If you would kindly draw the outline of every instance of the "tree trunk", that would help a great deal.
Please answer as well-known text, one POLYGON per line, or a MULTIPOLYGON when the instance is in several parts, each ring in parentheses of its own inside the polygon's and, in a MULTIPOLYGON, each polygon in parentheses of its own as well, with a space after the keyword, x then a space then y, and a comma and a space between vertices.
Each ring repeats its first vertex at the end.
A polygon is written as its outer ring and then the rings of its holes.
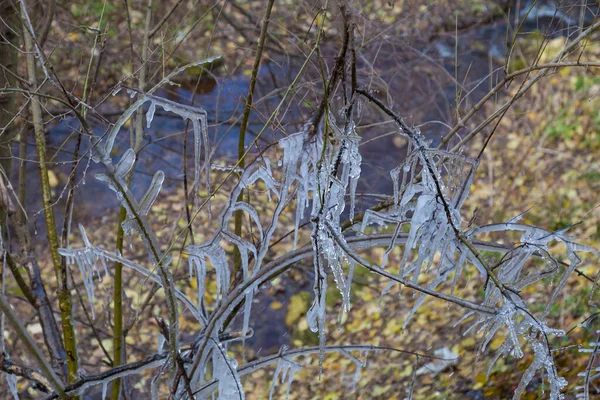
MULTIPOLYGON (((18 11, 10 0, 0 0, 0 14, 2 17, 2 23, 0 23, 0 87, 17 87, 17 62, 19 41, 20 23, 18 11)), ((5 93, 0 95, 0 165, 7 177, 10 177, 11 165, 11 144, 17 132, 11 122, 16 112, 15 93, 5 93)), ((5 210, 2 206, 2 215, 4 220, 5 210)))

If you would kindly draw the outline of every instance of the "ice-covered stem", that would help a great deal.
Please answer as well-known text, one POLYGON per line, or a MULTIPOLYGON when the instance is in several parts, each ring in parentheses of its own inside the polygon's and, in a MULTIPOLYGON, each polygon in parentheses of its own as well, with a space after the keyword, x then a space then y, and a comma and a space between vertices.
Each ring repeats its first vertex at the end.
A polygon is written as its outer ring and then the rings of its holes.
MULTIPOLYGON (((237 167, 241 168, 245 168, 245 136, 249 120, 250 113, 253 105, 253 98, 261 62, 262 55, 267 35, 269 22, 274 0, 268 0, 263 18, 262 25, 253 66, 251 74, 247 97, 240 126, 238 142, 238 156, 237 167)), ((234 228, 234 232, 238 237, 242 237, 243 210, 237 210, 235 213, 234 228)), ((234 247, 234 281, 237 280, 237 276, 241 269, 241 256, 238 248, 234 247)), ((238 203, 243 201, 243 190, 237 198, 238 203)))
POLYGON ((600 378, 600 367, 598 367, 596 361, 600 354, 600 329, 596 333, 596 340, 588 345, 589 347, 578 350, 583 353, 591 353, 584 372, 577 374, 583 378, 583 385, 576 388, 580 391, 583 390, 583 393, 580 392, 576 397, 586 400, 590 400, 590 387, 593 383, 594 379, 600 378))
POLYGON ((347 256, 357 263, 371 271, 376 273, 390 280, 398 283, 427 295, 441 299, 458 305, 463 308, 469 309, 477 312, 482 315, 491 316, 498 314, 498 309, 464 300, 454 296, 445 294, 420 285, 416 284, 409 280, 401 278, 389 272, 378 266, 371 264, 358 255, 336 231, 330 222, 326 222, 328 228, 335 241, 343 249, 347 256))
MULTIPOLYGON (((320 25, 315 42, 310 52, 304 61, 292 82, 287 88, 284 94, 275 109, 264 124, 262 129, 256 136, 251 146, 255 143, 262 134, 277 116, 280 110, 291 92, 296 88, 297 82, 320 45, 322 38, 323 27, 326 19, 324 17, 320 25)), ((215 318, 216 312, 211 315, 211 319, 203 330, 208 333, 201 342, 198 353, 203 353, 207 346, 208 341, 207 337, 216 329, 218 320, 225 320, 230 312, 235 312, 241 301, 230 302, 229 298, 219 306, 220 315, 215 318), (231 307, 228 312, 223 307, 224 303, 231 307)), ((193 376, 199 365, 201 357, 197 357, 196 361, 193 365, 191 375, 193 376)), ((238 289, 243 286, 245 291, 251 286, 239 284, 234 290, 235 293, 239 293, 238 289)), ((260 256, 261 261, 268 249, 268 246, 264 246, 261 250, 262 256, 260 256)), ((272 224, 270 231, 274 233, 274 228, 277 224, 272 224)), ((326 0, 324 9, 327 9, 328 1, 326 0)), ((262 269, 252 279, 253 283, 255 277, 261 273, 262 269)), ((178 381, 173 384, 178 386, 178 381)), ((244 299, 246 294, 242 292, 244 299)), ((232 170, 229 174, 233 174, 232 170)))
POLYGON ((172 362, 175 362, 178 352, 178 312, 176 300, 176 292, 170 272, 164 262, 166 257, 159 249, 155 238, 147 224, 138 211, 138 206, 130 191, 122 185, 122 180, 115 175, 115 169, 110 159, 104 162, 107 175, 117 192, 121 194, 123 203, 139 227, 139 232, 146 244, 150 257, 156 264, 167 303, 169 316, 169 331, 170 337, 169 346, 172 357, 172 362))
MULTIPOLYGON (((168 352, 154 354, 138 361, 116 367, 101 373, 93 375, 87 375, 76 382, 64 388, 64 391, 70 395, 75 395, 82 394, 91 387, 104 384, 107 384, 116 379, 137 374, 152 368, 163 367, 165 361, 169 356, 168 352)), ((60 398, 58 393, 53 393, 44 400, 52 400, 60 398)))
MULTIPOLYGON (((125 353, 125 340, 123 328, 123 281, 122 277, 123 265, 121 262, 116 262, 114 272, 114 283, 113 294, 114 312, 113 323, 114 327, 113 336, 113 364, 116 366, 122 365, 125 353)), ((122 225, 127 216, 126 209, 121 205, 117 229, 116 244, 116 249, 119 254, 123 254, 124 234, 122 225)), ((118 400, 120 396, 121 383, 120 378, 113 383, 111 391, 111 400, 118 400)))
MULTIPOLYGON (((176 362, 178 370, 177 371, 176 380, 180 377, 184 377, 184 385, 186 392, 190 399, 194 399, 194 394, 192 393, 191 384, 189 377, 185 368, 184 361, 181 354, 177 354, 176 362)), ((159 333, 166 342, 170 340, 169 329, 165 322, 163 318, 155 315, 154 318, 157 325, 159 329, 159 333)), ((176 392, 172 392, 173 397, 176 392)), ((162 345, 159 346, 162 348, 162 345)))
MULTIPOLYGON (((92 246, 79 249, 60 249, 60 254, 68 258, 72 257, 74 262, 78 259, 86 262, 88 259, 85 254, 80 253, 90 252, 96 259, 102 261, 109 260, 131 269, 137 272, 146 278, 160 285, 162 283, 161 278, 154 272, 141 265, 127 259, 115 253, 110 252, 100 248, 92 246)), ((176 298, 181 301, 192 314, 199 322, 204 323, 205 321, 202 315, 198 311, 196 307, 187 296, 177 289, 175 288, 174 293, 176 298)))
POLYGON ((25 349, 36 361, 40 369, 58 395, 63 399, 67 399, 68 398, 63 389, 63 384, 52 368, 42 352, 21 322, 19 317, 15 313, 3 294, 0 294, 0 309, 5 315, 24 345, 25 349))
MULTIPOLYGON (((136 209, 131 207, 136 203, 126 185, 122 185, 114 173, 114 169, 110 155, 116 137, 124 123, 148 100, 152 100, 151 111, 156 107, 155 101, 165 108, 179 107, 176 111, 187 115, 187 111, 193 111, 190 107, 180 106, 169 101, 151 96, 160 86, 170 82, 173 77, 190 67, 207 65, 221 58, 217 56, 186 65, 174 71, 165 77, 132 105, 122 114, 109 133, 106 140, 103 144, 97 138, 94 146, 97 153, 95 160, 104 163, 109 179, 114 185, 117 192, 123 195, 122 202, 131 212, 133 218, 140 228, 140 233, 148 246, 148 250, 152 259, 157 260, 159 268, 161 283, 165 291, 169 308, 169 325, 172 335, 175 339, 169 342, 172 352, 176 353, 177 331, 177 310, 173 295, 175 291, 169 279, 170 274, 166 266, 162 263, 163 257, 155 243, 155 239, 136 209)), ((153 111, 147 118, 151 121, 153 111)), ((206 119, 201 122, 205 125, 206 119)))
MULTIPOLYGON (((141 360, 119 366, 95 375, 87 375, 75 383, 70 385, 65 388, 65 392, 69 394, 80 394, 91 387, 101 385, 122 377, 137 374, 148 369, 161 367, 168 356, 168 352, 162 352, 147 357, 141 360)), ((240 376, 250 374, 258 370, 277 363, 282 358, 294 358, 313 355, 320 351, 320 347, 306 347, 300 349, 288 350, 271 355, 248 363, 239 368, 238 372, 240 376)), ((370 352, 387 351, 429 359, 446 360, 442 358, 387 346, 361 345, 332 345, 325 348, 325 353, 336 353, 348 356, 348 352, 355 351, 370 352)), ((207 383, 198 390, 195 394, 197 398, 208 398, 202 396, 211 393, 217 389, 218 383, 217 379, 207 383)), ((53 393, 45 399, 50 400, 60 398, 56 393, 53 393)), ((182 358, 182 361, 187 364, 191 361, 187 358, 182 358)))
MULTIPOLYGON (((555 58, 555 61, 547 63, 533 65, 510 73, 506 75, 476 104, 472 108, 447 135, 443 137, 437 148, 442 150, 472 116, 484 106, 484 104, 496 95, 501 90, 517 78, 539 70, 542 75, 537 75, 533 78, 536 82, 553 70, 570 67, 579 67, 583 68, 600 67, 600 62, 594 62, 577 60, 573 61, 561 61, 567 53, 563 51, 563 56, 555 58)), ((569 53, 584 39, 593 31, 587 28, 582 34, 572 41, 566 49, 569 53)), ((346 230, 357 222, 362 220, 365 212, 360 212, 355 217, 353 221, 347 220, 342 225, 342 230, 346 230)), ((393 204, 393 200, 385 200, 373 206, 370 210, 378 211, 389 208, 393 204)), ((499 115, 506 111, 506 107, 501 107, 502 111, 492 116, 491 119, 487 120, 487 124, 482 124, 476 129, 479 131, 499 115)), ((594 29, 600 28, 600 21, 593 25, 594 29)), ((526 91, 521 89, 518 96, 522 97, 526 91)), ((575 270, 580 276, 586 276, 579 270, 575 270)), ((527 85, 528 91, 532 85, 527 85)), ((458 144, 455 148, 460 148, 458 144)), ((463 141, 468 140, 465 137, 463 141)), ((472 134, 468 136, 471 138, 472 134)))
MULTIPOLYGON (((282 360, 287 360, 300 357, 306 357, 318 354, 323 350, 320 346, 306 347, 298 349, 281 351, 277 353, 248 363, 239 368, 237 372, 241 376, 247 375, 271 365, 279 363, 282 360)), ((327 354, 337 353, 349 358, 356 363, 356 358, 350 355, 350 351, 366 352, 364 353, 383 351, 392 352, 429 359, 440 360, 446 361, 447 359, 442 358, 396 348, 389 346, 361 345, 332 345, 324 347, 323 351, 327 354)), ((196 391, 197 398, 209 398, 211 393, 217 390, 218 380, 214 380, 207 383, 196 391)))
MULTIPOLYGON (((60 244, 56 224, 46 158, 46 148, 41 107, 38 101, 31 101, 30 104, 39 163, 39 167, 42 189, 42 196, 47 232, 47 236, 51 257, 54 267, 57 280, 57 288, 63 333, 63 339, 66 352, 69 383, 77 380, 78 361, 75 332, 73 322, 71 293, 68 286, 68 272, 66 268, 61 262, 61 258, 58 252, 60 244)), ((27 14, 25 3, 21 1, 21 15, 23 22, 23 33, 26 55, 27 72, 31 87, 37 88, 36 66, 33 39, 28 27, 29 16, 27 14)))

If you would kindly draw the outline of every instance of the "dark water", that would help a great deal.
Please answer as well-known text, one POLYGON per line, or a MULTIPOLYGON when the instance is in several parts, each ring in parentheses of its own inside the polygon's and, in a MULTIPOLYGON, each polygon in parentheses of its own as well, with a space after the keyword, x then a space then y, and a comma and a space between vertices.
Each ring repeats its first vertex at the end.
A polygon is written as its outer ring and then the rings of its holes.
MULTIPOLYGON (((456 121, 456 90, 468 93, 458 110, 467 109, 484 95, 492 84, 501 78, 501 69, 507 49, 506 38, 515 34, 503 18, 480 26, 476 26, 458 32, 440 33, 433 40, 388 38, 361 49, 364 57, 371 65, 359 61, 359 82, 371 82, 370 88, 379 89, 381 96, 387 96, 394 110, 411 124, 418 125, 423 133, 435 143, 456 121)), ((246 75, 220 77, 203 78, 197 89, 195 81, 186 82, 182 87, 161 91, 159 95, 184 103, 203 107, 209 115, 209 132, 214 152, 213 159, 236 159, 239 125, 233 123, 241 116, 249 82, 246 75)), ((162 169, 165 173, 165 191, 182 184, 184 121, 178 117, 158 110, 151 128, 146 131, 145 146, 136 169, 133 191, 140 197, 146 189, 155 170, 162 169)), ((359 124, 362 141, 363 171, 358 192, 391 194, 390 170, 400 164, 405 154, 404 143, 398 141, 393 124, 371 125, 381 121, 381 117, 370 111, 365 111, 359 124)), ((558 7, 553 1, 541 1, 529 12, 522 34, 536 30, 563 35, 576 33, 580 22, 590 23, 599 6, 581 7, 582 2, 575 1, 563 2, 558 7)), ((298 69, 298 63, 292 59, 282 59, 265 65, 261 69, 255 99, 259 99, 255 111, 251 115, 247 145, 253 140, 266 118, 276 105, 298 69)), ((114 194, 93 177, 101 168, 85 159, 78 169, 77 205, 72 222, 82 222, 116 212, 119 205, 114 194)), ((281 310, 273 311, 268 307, 274 298, 259 294, 254 309, 256 335, 249 344, 255 349, 273 349, 289 342, 288 329, 281 321, 286 311, 285 304, 296 291, 310 289, 308 283, 302 287, 286 288, 275 297, 285 305, 281 310)), ((64 119, 48 125, 48 146, 59 165, 53 169, 61 183, 56 190, 59 206, 55 208, 60 213, 66 194, 59 192, 66 182, 75 145, 74 134, 79 126, 74 119, 64 119)), ((287 133, 292 133, 310 118, 310 108, 295 104, 285 111, 285 118, 280 122, 287 133)), ((35 162, 28 165, 29 210, 41 210, 39 176, 35 162)), ((116 143, 114 153, 120 155, 129 148, 129 133, 124 129, 116 143)), ((263 147, 277 139, 282 132, 269 130, 265 132, 258 143, 263 147)), ((44 222, 40 211, 35 222, 39 238, 43 238, 44 222)), ((531 1, 520 1, 520 16, 524 18, 531 5, 531 1)), ((192 131, 188 135, 188 165, 192 165, 192 131)), ((30 159, 35 159, 35 149, 32 142, 29 148, 30 159)), ((102 135, 105 129, 96 123, 95 134, 102 135)), ((358 207, 367 207, 373 200, 363 200, 358 207)), ((82 149, 87 150, 90 144, 84 140, 82 149)))

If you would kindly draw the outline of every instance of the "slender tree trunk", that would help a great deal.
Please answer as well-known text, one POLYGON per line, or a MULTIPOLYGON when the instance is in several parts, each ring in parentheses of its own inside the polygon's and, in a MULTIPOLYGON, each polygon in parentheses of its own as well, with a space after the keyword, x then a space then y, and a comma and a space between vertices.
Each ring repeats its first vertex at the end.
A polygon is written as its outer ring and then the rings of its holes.
MULTIPOLYGON (((52 195, 49 180, 45 139, 41 107, 37 99, 33 98, 30 102, 32 119, 39 162, 39 168, 46 225, 49 249, 57 280, 59 306, 61 313, 61 320, 63 331, 63 340, 67 358, 68 382, 73 384, 78 378, 78 358, 72 308, 72 300, 68 280, 68 271, 58 252, 60 244, 54 212, 52 195)), ((34 39, 31 34, 31 26, 27 26, 28 18, 24 4, 21 4, 21 10, 23 26, 23 36, 25 47, 28 78, 31 87, 37 88, 37 76, 34 39)))
MULTIPOLYGON (((17 70, 19 38, 20 25, 18 9, 14 7, 12 1, 0 0, 0 15, 2 18, 2 23, 0 23, 0 87, 17 87, 17 70)), ((15 93, 5 93, 0 95, 0 166, 9 179, 11 171, 11 144, 17 132, 13 127, 12 120, 16 112, 15 93)), ((7 214, 4 204, 0 204, 0 216, 3 223, 7 214)))

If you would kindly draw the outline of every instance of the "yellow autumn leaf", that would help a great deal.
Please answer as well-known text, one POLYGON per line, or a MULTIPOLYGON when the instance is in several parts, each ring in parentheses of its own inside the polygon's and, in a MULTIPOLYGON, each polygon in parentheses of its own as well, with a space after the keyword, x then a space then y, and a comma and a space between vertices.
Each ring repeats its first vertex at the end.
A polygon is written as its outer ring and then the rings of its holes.
POLYGON ((274 310, 277 310, 282 308, 283 304, 281 302, 277 301, 273 301, 270 305, 270 308, 274 310))
POLYGON ((307 312, 309 304, 308 299, 305 292, 301 292, 291 297, 287 313, 285 320, 286 325, 291 326, 299 320, 301 316, 307 312))
POLYGON ((59 181, 56 175, 53 170, 48 170, 48 175, 49 183, 51 188, 55 188, 58 186, 59 182, 59 181))

